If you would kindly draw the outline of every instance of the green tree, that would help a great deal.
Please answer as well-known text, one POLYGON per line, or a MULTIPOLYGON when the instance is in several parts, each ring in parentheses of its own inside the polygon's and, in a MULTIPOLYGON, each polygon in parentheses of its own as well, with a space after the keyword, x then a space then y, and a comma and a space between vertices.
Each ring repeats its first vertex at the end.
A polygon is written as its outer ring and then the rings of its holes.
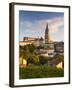
POLYGON ((39 56, 34 54, 32 55, 33 61, 33 63, 36 65, 40 64, 39 63, 39 56))
POLYGON ((64 55, 56 55, 52 58, 55 59, 57 59, 64 62, 64 55))
POLYGON ((42 64, 43 65, 48 63, 48 57, 43 56, 39 56, 39 60, 40 64, 42 64))
POLYGON ((25 46, 23 51, 23 55, 26 60, 30 57, 30 52, 28 46, 25 46))
POLYGON ((35 47, 32 43, 31 45, 28 45, 28 48, 31 53, 33 53, 36 48, 36 45, 35 47))

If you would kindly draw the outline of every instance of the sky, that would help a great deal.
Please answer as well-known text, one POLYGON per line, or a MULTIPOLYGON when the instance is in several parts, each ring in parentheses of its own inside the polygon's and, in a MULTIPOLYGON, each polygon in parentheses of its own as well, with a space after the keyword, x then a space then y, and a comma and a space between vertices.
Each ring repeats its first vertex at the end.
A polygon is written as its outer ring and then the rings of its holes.
POLYGON ((20 41, 24 40, 23 39, 23 37, 31 37, 38 38, 43 37, 44 39, 46 26, 48 24, 49 29, 50 33, 50 39, 53 41, 64 41, 64 13, 62 12, 48 12, 34 11, 24 11, 20 10, 19 13, 19 27, 20 37, 20 41))

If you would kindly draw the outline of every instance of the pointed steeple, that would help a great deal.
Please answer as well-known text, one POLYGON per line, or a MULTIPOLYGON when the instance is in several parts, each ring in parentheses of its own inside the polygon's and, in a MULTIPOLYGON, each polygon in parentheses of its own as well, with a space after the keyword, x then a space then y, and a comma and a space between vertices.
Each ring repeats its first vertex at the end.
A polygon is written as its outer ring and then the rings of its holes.
POLYGON ((48 34, 49 33, 48 24, 47 22, 45 33, 48 34))
POLYGON ((50 43, 50 35, 48 25, 48 23, 47 23, 45 31, 45 43, 50 43))

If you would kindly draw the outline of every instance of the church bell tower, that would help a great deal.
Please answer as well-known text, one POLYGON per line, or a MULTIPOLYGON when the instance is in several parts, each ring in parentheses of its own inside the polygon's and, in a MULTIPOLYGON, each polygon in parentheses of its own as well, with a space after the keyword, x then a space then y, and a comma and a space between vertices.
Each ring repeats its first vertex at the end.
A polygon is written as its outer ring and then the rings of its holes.
POLYGON ((45 34, 45 44, 49 44, 50 42, 50 34, 48 26, 48 24, 46 25, 45 34))

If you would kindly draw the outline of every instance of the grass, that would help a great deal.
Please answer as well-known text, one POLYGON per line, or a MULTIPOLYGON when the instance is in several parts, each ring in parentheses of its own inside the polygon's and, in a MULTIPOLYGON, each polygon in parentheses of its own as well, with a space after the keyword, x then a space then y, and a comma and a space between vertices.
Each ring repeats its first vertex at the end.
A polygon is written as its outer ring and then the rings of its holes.
POLYGON ((25 79, 38 78, 43 78, 56 77, 63 77, 64 75, 64 70, 63 69, 59 69, 55 67, 41 66, 29 66, 25 68, 20 68, 19 71, 19 78, 21 79, 25 79))

